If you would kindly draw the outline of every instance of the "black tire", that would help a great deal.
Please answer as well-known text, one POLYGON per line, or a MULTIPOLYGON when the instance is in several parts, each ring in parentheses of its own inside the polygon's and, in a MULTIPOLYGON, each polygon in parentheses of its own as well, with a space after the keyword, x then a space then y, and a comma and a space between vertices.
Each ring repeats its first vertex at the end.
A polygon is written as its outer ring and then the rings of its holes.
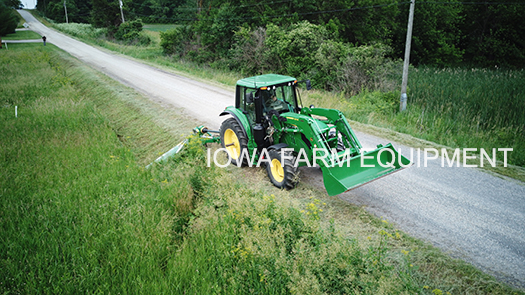
POLYGON ((273 185, 279 188, 284 189, 292 189, 296 186, 299 181, 299 176, 298 168, 294 166, 296 159, 292 152, 283 152, 283 159, 281 159, 281 150, 269 150, 269 159, 271 163, 266 164, 267 173, 273 185), (283 160, 284 165, 280 164, 283 160))
MULTIPOLYGON (((243 151, 248 149, 247 144, 248 144, 248 140, 245 134, 243 127, 239 124, 235 118, 229 118, 223 122, 220 128, 220 132, 221 146, 227 150, 232 160, 232 164, 237 165, 239 162, 243 151), (235 158, 234 151, 238 153, 235 158)), ((242 160, 241 166, 244 166, 248 164, 248 160, 245 156, 242 160)))

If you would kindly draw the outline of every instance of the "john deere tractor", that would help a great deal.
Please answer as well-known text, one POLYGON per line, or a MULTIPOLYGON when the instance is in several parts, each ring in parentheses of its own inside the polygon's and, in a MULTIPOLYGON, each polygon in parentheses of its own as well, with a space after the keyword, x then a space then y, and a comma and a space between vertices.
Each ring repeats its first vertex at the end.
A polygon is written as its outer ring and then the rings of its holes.
POLYGON ((242 165, 255 165, 259 163, 265 164, 269 178, 276 187, 288 189, 294 188, 299 181, 298 166, 318 166, 322 170, 325 187, 329 195, 336 195, 411 165, 409 161, 395 150, 390 143, 384 146, 378 145, 375 150, 365 152, 342 112, 338 110, 313 107, 303 107, 298 92, 298 83, 305 82, 307 90, 311 89, 309 80, 299 82, 293 77, 274 74, 268 74, 239 80, 236 85, 235 106, 227 107, 220 115, 232 115, 219 127, 221 146, 227 150, 233 164, 242 165))

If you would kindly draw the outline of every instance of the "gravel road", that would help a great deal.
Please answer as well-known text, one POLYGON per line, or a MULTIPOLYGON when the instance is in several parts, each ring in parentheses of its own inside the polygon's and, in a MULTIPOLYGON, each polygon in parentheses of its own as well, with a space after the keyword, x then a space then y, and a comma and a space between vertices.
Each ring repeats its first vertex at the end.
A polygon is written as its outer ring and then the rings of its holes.
MULTIPOLYGON (((442 167, 440 159, 429 161, 426 168, 422 162, 409 168, 338 196, 353 204, 365 206, 369 212, 393 222, 402 230, 429 242, 455 257, 461 258, 500 279, 518 287, 525 288, 525 185, 496 177, 473 168, 455 167, 442 167)), ((229 91, 159 70, 132 60, 105 52, 66 36, 44 26, 26 11, 20 10, 20 14, 24 17, 32 30, 46 36, 48 41, 98 70, 160 102, 171 104, 186 111, 187 115, 194 117, 213 129, 218 129, 224 118, 217 116, 223 109, 233 103, 234 94, 229 91)), ((318 169, 303 169, 303 180, 322 186, 322 175, 318 169)), ((380 143, 387 144, 388 140, 357 132, 357 136, 364 146, 372 147, 380 143)), ((393 143, 405 156, 410 157, 409 147, 393 143)))

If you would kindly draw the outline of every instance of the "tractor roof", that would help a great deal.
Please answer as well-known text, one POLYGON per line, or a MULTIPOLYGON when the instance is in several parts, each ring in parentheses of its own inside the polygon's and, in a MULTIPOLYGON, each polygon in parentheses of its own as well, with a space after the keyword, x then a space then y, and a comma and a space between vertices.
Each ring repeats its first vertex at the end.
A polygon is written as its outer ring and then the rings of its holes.
POLYGON ((270 86, 279 84, 283 83, 292 82, 296 80, 295 78, 288 76, 281 75, 275 74, 267 74, 263 75, 245 78, 237 81, 237 85, 253 88, 257 88, 270 86))

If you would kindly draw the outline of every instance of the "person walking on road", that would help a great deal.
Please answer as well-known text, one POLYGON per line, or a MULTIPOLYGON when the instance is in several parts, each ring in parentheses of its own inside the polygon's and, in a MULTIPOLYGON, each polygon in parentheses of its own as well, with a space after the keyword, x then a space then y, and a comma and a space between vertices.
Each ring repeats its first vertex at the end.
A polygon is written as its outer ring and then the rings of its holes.
POLYGON ((42 38, 44 46, 46 46, 46 40, 47 40, 46 36, 43 36, 42 38))

